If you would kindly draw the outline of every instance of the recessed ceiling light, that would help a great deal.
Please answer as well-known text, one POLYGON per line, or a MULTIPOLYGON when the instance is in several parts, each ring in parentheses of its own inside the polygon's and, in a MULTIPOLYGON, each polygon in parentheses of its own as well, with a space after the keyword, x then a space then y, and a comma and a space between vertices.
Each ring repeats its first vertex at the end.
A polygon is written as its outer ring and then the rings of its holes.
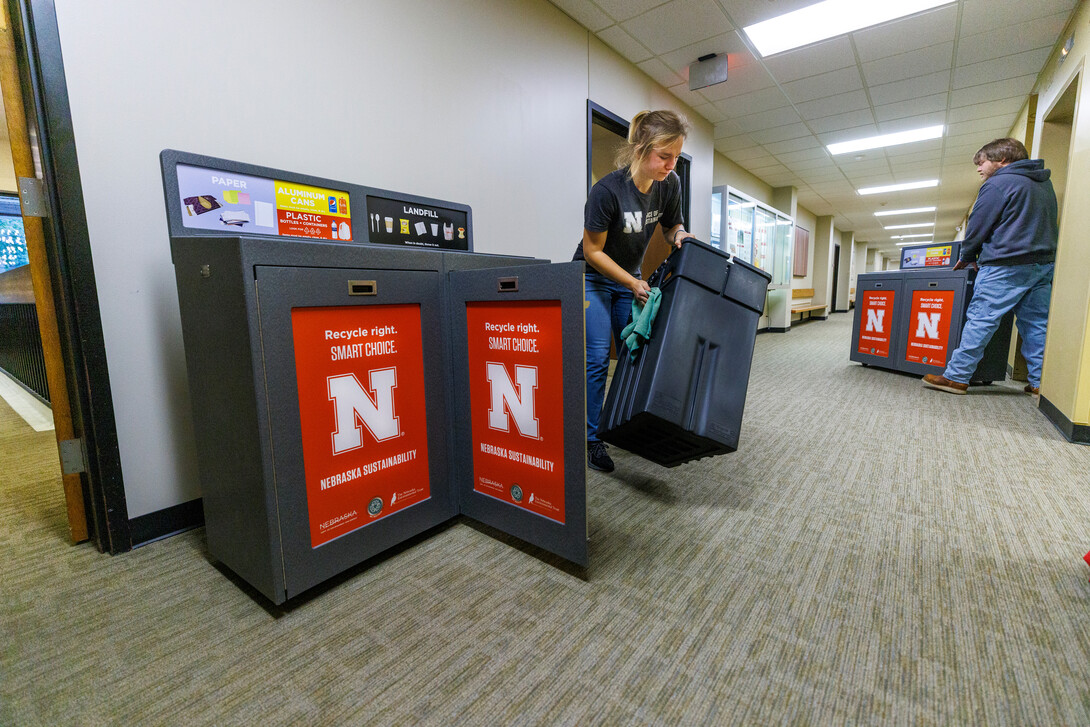
POLYGON ((798 47, 947 4, 953 0, 900 0, 896 2, 877 2, 873 0, 825 0, 804 8, 745 27, 743 30, 762 57, 798 47))
POLYGON ((934 227, 934 222, 930 223, 923 223, 905 224, 888 226, 884 226, 884 229, 888 230, 903 229, 913 228, 930 227, 934 227))
POLYGON ((850 141, 836 143, 827 145, 827 149, 830 154, 835 155, 926 140, 940 138, 944 132, 944 125, 938 125, 916 129, 868 137, 850 141))
POLYGON ((878 194, 882 193, 917 189, 937 186, 940 181, 936 179, 928 180, 892 185, 857 189, 858 194, 863 195, 878 194))
POLYGON ((925 207, 906 209, 894 210, 875 212, 873 216, 888 216, 902 214, 910 214, 917 213, 932 212, 936 210, 936 207, 931 206, 929 207, 925 207))
POLYGON ((916 240, 909 242, 900 242, 895 244, 898 246, 916 245, 923 244, 928 244, 934 241, 932 240, 916 240))
POLYGON ((897 235, 891 236, 891 239, 904 239, 924 237, 933 237, 934 233, 923 233, 913 234, 897 235))

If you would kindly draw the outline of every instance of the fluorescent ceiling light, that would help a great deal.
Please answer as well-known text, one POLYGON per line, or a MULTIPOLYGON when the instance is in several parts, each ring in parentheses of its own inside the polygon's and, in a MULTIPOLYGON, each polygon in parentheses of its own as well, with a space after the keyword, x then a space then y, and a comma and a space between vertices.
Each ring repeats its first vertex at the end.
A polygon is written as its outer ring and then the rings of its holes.
POLYGON ((903 239, 925 237, 933 237, 934 233, 921 233, 915 234, 897 235, 891 236, 891 239, 903 239))
POLYGON ((900 132, 880 135, 849 141, 836 143, 827 145, 827 149, 830 154, 835 155, 903 144, 939 138, 944 134, 944 125, 938 125, 900 132))
POLYGON ((910 214, 917 213, 932 212, 936 210, 937 207, 931 206, 929 207, 925 207, 906 209, 895 210, 875 212, 873 216, 888 216, 902 214, 910 214))
POLYGON ((915 241, 907 242, 900 242, 895 244, 898 246, 916 245, 923 244, 928 244, 934 241, 930 240, 924 241, 920 240, 915 241))
POLYGON ((906 229, 913 228, 930 227, 934 227, 935 223, 924 223, 906 224, 887 226, 884 227, 885 230, 906 229))
POLYGON ((917 189, 937 186, 940 181, 936 179, 908 183, 866 188, 860 188, 857 192, 861 195, 866 195, 917 189))
POLYGON ((869 0, 825 0, 804 8, 745 27, 744 31, 761 56, 770 55, 920 12, 952 2, 952 0, 900 0, 896 2, 869 0))

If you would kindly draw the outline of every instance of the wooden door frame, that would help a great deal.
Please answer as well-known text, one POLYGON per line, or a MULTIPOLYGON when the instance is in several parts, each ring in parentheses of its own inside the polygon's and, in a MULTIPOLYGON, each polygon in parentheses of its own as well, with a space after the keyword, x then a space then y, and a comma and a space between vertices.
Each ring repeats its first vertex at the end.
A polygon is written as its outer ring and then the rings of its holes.
MULTIPOLYGON (((59 442, 76 443, 66 450, 83 453, 83 471, 64 476, 70 514, 80 509, 74 491, 82 492, 86 534, 101 551, 113 553, 131 550, 132 545, 99 305, 55 9, 53 0, 4 0, 7 57, 4 95, 18 92, 22 114, 8 107, 9 125, 14 116, 23 122, 20 146, 31 155, 17 163, 16 176, 40 179, 47 212, 45 217, 26 217, 29 249, 32 226, 40 230, 35 256, 40 267, 42 298, 49 310, 38 309, 44 345, 49 325, 55 331, 45 358, 52 361, 49 381, 59 442), (67 400, 67 412, 59 411, 58 394, 67 400)), ((14 159, 16 135, 12 134, 14 159)), ((80 533, 72 526, 73 538, 80 533)))

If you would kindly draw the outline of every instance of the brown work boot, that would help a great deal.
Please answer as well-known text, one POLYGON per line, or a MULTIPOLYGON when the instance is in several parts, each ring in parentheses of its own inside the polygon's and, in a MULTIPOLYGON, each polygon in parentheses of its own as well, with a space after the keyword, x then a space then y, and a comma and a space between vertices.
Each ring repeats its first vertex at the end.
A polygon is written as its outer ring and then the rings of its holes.
POLYGON ((1030 384, 1028 384, 1024 387, 1023 391, 1028 394, 1035 396, 1039 396, 1039 387, 1034 387, 1030 384))
POLYGON ((935 374, 928 374, 923 377, 922 381, 926 387, 937 389, 949 393, 962 395, 967 393, 968 384, 955 382, 948 379, 943 376, 935 374))

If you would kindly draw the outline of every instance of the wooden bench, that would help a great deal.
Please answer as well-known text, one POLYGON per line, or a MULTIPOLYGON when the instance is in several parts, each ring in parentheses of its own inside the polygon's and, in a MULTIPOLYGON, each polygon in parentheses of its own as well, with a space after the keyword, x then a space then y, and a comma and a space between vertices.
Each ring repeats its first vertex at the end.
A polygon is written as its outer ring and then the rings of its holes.
POLYGON ((823 304, 813 304, 812 299, 815 293, 815 289, 792 289, 792 300, 803 298, 811 299, 810 303, 804 302, 796 304, 792 304, 791 311, 792 315, 796 313, 800 314, 800 320, 811 317, 815 311, 821 311, 819 319, 826 319, 826 314, 827 306, 823 304))

